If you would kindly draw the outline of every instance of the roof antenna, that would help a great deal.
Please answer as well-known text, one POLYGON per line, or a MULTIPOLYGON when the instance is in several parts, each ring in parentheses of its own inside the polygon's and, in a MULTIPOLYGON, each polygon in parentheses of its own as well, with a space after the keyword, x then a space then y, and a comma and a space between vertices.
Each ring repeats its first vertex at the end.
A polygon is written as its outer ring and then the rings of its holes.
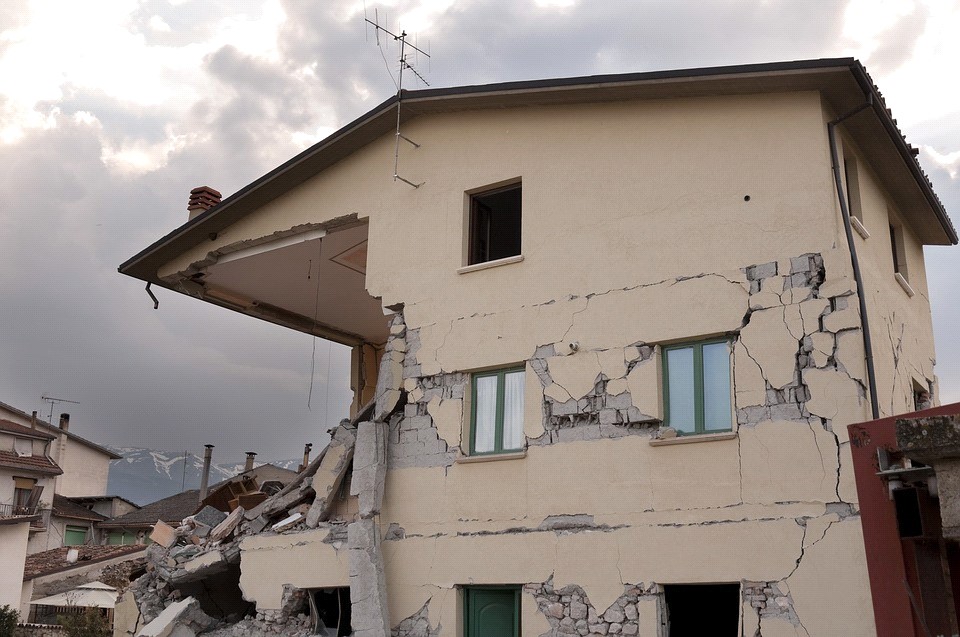
POLYGON ((48 417, 48 421, 52 426, 52 416, 54 409, 55 403, 63 403, 80 404, 80 402, 72 400, 42 395, 41 398, 42 401, 50 403, 50 409, 48 417))
POLYGON ((370 20, 367 16, 365 7, 365 23, 373 26, 377 43, 397 90, 397 109, 394 172, 393 181, 401 181, 417 189, 426 182, 416 183, 399 175, 399 161, 400 139, 406 141, 416 149, 421 146, 401 133, 401 113, 403 94, 403 77, 405 69, 409 71, 426 86, 430 85, 423 76, 408 59, 409 54, 407 48, 412 49, 414 57, 421 53, 429 60, 431 54, 408 41, 409 35, 403 30, 397 35, 379 24, 378 11, 375 7, 375 20, 370 20), (399 43, 399 66, 398 77, 394 79, 390 66, 383 53, 380 37, 381 32, 399 43))

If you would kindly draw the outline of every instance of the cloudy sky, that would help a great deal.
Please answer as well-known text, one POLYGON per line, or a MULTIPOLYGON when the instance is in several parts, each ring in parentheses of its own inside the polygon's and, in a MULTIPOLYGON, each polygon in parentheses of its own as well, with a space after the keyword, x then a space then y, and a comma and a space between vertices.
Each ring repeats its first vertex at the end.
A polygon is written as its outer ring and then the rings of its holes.
MULTIPOLYGON (((253 449, 264 459, 296 457, 305 442, 324 443, 323 431, 345 415, 349 398, 345 350, 304 336, 159 289, 161 308, 155 312, 140 283, 116 273, 117 265, 185 220, 188 189, 206 183, 229 195, 392 94, 395 50, 386 49, 384 58, 364 29, 363 12, 413 33, 433 54, 425 76, 434 86, 851 55, 861 58, 879 85, 949 211, 960 222, 960 83, 955 81, 960 50, 960 2, 935 0, 755 1, 420 0, 299 2, 294 0, 4 0, 0 5, 0 401, 48 414, 43 395, 81 402, 55 405, 54 412, 71 411, 76 432, 110 444, 197 451, 207 442, 217 445, 216 458, 225 462, 253 449), (312 400, 307 404, 312 363, 315 369, 312 400)), ((960 248, 927 249, 942 401, 960 401, 960 248)))

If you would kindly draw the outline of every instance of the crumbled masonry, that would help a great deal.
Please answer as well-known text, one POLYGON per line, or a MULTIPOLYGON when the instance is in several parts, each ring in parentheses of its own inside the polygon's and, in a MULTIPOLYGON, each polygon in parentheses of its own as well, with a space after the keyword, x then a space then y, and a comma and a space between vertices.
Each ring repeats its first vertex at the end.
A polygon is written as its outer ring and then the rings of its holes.
MULTIPOLYGON (((471 375, 457 370, 422 375, 420 330, 407 328, 402 311, 395 313, 380 366, 375 398, 353 419, 331 430, 331 442, 292 483, 248 512, 238 509, 225 518, 206 510, 183 522, 168 548, 155 545, 148 548, 149 572, 133 586, 144 621, 149 621, 205 579, 237 577, 242 556, 241 543, 252 537, 298 536, 310 532, 326 533, 320 543, 336 551, 338 561, 348 562, 353 634, 366 637, 435 637, 450 630, 450 617, 431 619, 431 599, 405 618, 390 622, 382 545, 424 539, 393 522, 380 521, 388 469, 452 467, 469 447, 463 431, 471 375), (336 517, 346 480, 357 508, 347 518, 336 517)), ((738 429, 749 430, 774 425, 813 435, 833 501, 824 504, 823 513, 786 517, 803 529, 796 561, 777 581, 742 581, 745 634, 758 635, 778 622, 804 630, 789 586, 808 550, 824 539, 836 525, 859 515, 854 505, 844 501, 840 477, 841 451, 848 441, 833 429, 833 418, 849 418, 823 399, 826 385, 848 382, 862 405, 867 395, 861 369, 862 343, 855 286, 844 278, 828 279, 823 256, 806 253, 788 260, 746 266, 740 281, 724 280, 746 293, 741 326, 723 335, 732 342, 731 367, 738 429), (776 338, 781 360, 761 353, 758 339, 776 338), (746 390, 748 377, 765 390, 746 390)), ((526 361, 528 382, 539 384, 541 422, 526 437, 526 448, 638 436, 653 441, 676 434, 665 427, 659 399, 645 389, 658 379, 661 349, 641 340, 616 349, 579 349, 579 344, 559 341, 538 346, 526 361), (598 371, 590 384, 569 371, 586 360, 598 371)), ((660 622, 664 600, 659 582, 623 583, 623 592, 608 608, 594 608, 585 583, 568 583, 555 589, 552 576, 546 582, 521 582, 523 597, 531 596, 551 635, 638 635, 660 622)), ((287 583, 280 608, 245 608, 219 614, 203 607, 217 622, 210 634, 224 637, 274 633, 305 636, 313 631, 305 591, 287 583)), ((616 533, 629 526, 610 524, 577 510, 559 511, 538 521, 522 520, 497 528, 455 531, 450 536, 469 537, 616 533)), ((732 510, 729 518, 678 522, 664 520, 655 526, 672 528, 735 523, 742 519, 732 510)), ((661 283, 675 286, 700 276, 661 283)))

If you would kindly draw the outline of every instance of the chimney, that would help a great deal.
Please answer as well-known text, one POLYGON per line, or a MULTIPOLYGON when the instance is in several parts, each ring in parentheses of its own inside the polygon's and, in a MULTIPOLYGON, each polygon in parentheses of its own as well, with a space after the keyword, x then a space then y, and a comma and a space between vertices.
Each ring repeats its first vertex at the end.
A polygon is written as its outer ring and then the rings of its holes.
POLYGON ((210 469, 211 466, 212 452, 214 445, 206 443, 204 455, 203 470, 201 479, 199 499, 201 502, 206 499, 207 495, 210 469))
POLYGON ((246 460, 244 470, 244 472, 251 471, 254 467, 254 460, 257 454, 256 452, 246 452, 246 460))
POLYGON ((188 206, 189 219, 193 219, 196 216, 217 205, 221 202, 221 193, 218 191, 208 186, 201 186, 191 190, 188 206))
POLYGON ((299 468, 298 472, 302 472, 308 465, 310 461, 310 455, 312 447, 312 443, 306 443, 304 447, 303 461, 301 466, 299 468))
POLYGON ((69 431, 69 427, 70 413, 63 413, 60 415, 59 428, 65 432, 69 431))
POLYGON ((37 427, 36 428, 37 422, 37 414, 38 412, 34 410, 32 413, 31 420, 31 428, 35 430, 37 427))

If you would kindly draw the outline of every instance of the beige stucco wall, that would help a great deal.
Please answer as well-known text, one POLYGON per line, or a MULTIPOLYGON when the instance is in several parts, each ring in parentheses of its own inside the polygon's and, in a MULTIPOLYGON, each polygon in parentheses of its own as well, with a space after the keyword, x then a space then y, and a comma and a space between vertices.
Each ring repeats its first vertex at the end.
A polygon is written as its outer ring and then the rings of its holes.
POLYGON ((882 417, 913 411, 913 383, 917 382, 922 388, 935 381, 933 331, 922 244, 913 230, 900 220, 901 215, 871 168, 869 158, 862 155, 852 141, 844 138, 845 152, 857 157, 859 186, 864 225, 871 235, 866 239, 855 232, 854 237, 867 293, 868 316, 873 339, 879 402, 882 417), (894 226, 903 225, 904 251, 906 256, 909 284, 916 294, 912 297, 895 282, 889 228, 892 213, 894 226))
POLYGON ((9 605, 16 609, 20 608, 24 566, 28 536, 29 523, 24 522, 15 524, 0 524, 0 565, 4 565, 0 569, 0 606, 9 605))
POLYGON ((51 446, 51 454, 65 472, 58 480, 57 492, 62 495, 70 497, 106 495, 110 458, 105 454, 60 434, 59 440, 51 446), (61 444, 63 448, 61 455, 61 444))
MULTIPOLYGON (((831 170, 825 123, 830 116, 814 92, 479 111, 418 118, 403 126, 421 148, 402 147, 401 174, 423 184, 418 190, 391 181, 393 135, 378 140, 167 265, 159 273, 171 277, 220 247, 352 213, 369 220, 368 290, 388 305, 403 303, 407 330, 417 332, 420 377, 531 361, 540 346, 554 344, 554 354, 544 358, 554 383, 545 387, 527 365, 524 432, 530 441, 544 435, 544 404, 587 396, 602 375, 646 415, 661 415, 659 357, 628 370, 638 343, 661 344, 716 335, 731 334, 733 391, 741 422, 731 439, 656 447, 643 435, 530 446, 524 458, 485 463, 395 467, 389 471, 381 531, 397 524, 406 538, 382 542, 393 625, 428 603, 430 620, 445 635, 457 634, 457 585, 535 583, 578 584, 601 614, 624 591, 623 585, 755 581, 778 583, 809 634, 872 635, 873 622, 846 425, 870 418, 857 301, 831 170), (466 191, 516 178, 523 181, 523 262, 462 274, 466 191), (770 393, 799 383, 806 392, 803 418, 778 417, 767 403, 770 393), (791 289, 787 281, 805 254, 821 259, 823 281, 791 289), (539 528, 546 518, 559 515, 591 515, 591 528, 559 533, 539 528), (772 262, 777 270, 757 291, 745 269, 772 262)), ((913 300, 893 280, 883 194, 867 167, 859 172, 866 226, 878 228, 862 250, 883 414, 907 410, 909 374, 931 379, 933 349, 921 248, 907 231, 913 300)), ((244 540, 241 586, 259 608, 277 608, 284 583, 313 587, 346 585, 346 550, 317 537, 287 536, 244 540)), ((457 448, 470 409, 461 399, 436 400, 427 410, 441 440, 457 448)), ((548 628, 529 595, 523 595, 524 634, 540 634, 548 628)), ((770 632, 795 627, 779 618, 759 618, 747 607, 743 622, 770 632)), ((412 401, 423 391, 414 377, 405 379, 412 401)), ((647 635, 655 632, 656 617, 642 620, 647 635)))

